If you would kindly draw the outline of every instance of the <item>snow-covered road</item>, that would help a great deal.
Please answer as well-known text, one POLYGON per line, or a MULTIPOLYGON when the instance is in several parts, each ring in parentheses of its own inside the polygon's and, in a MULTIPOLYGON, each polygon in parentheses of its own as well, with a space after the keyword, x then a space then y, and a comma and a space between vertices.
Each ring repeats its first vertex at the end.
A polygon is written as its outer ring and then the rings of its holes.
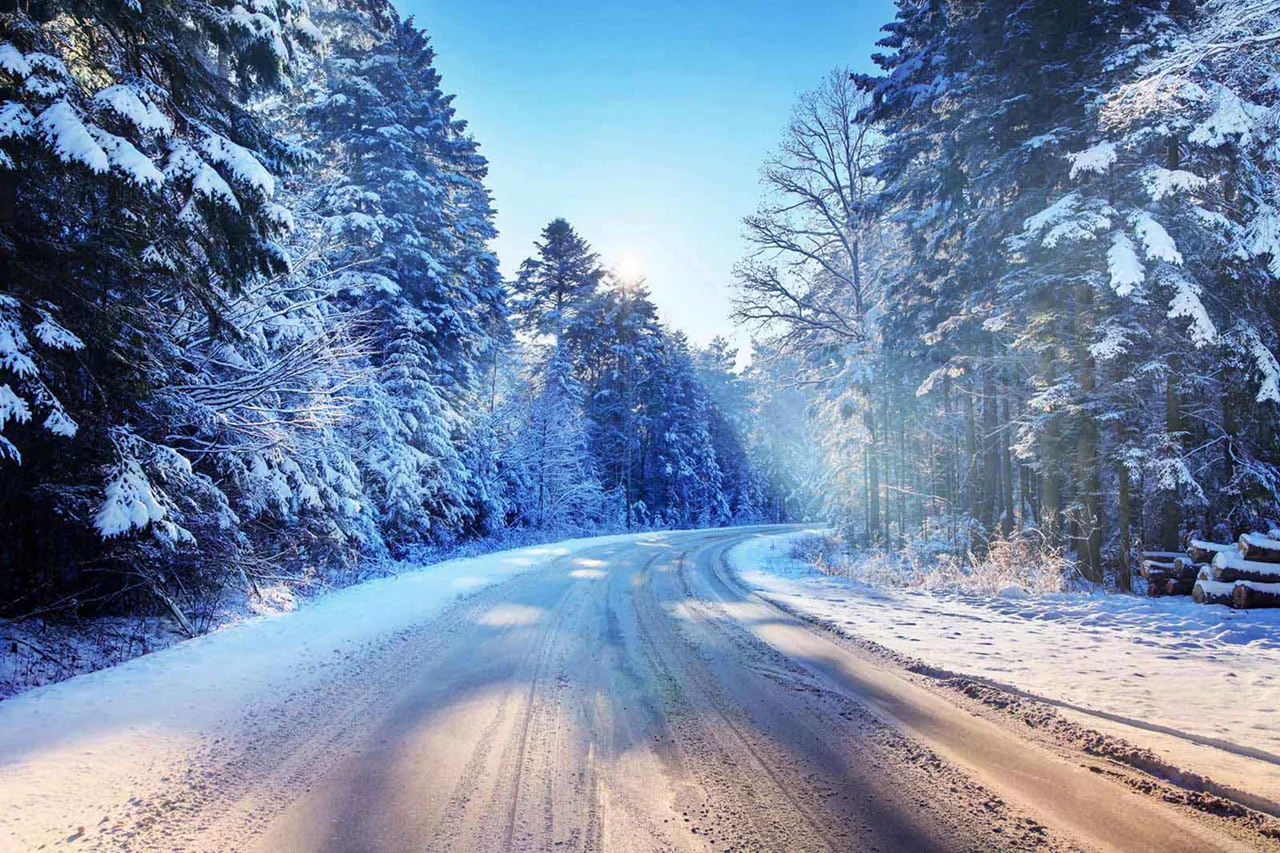
POLYGON ((598 547, 624 537, 598 537, 456 560, 343 589, 312 601, 297 611, 253 619, 114 667, 28 692, 0 703, 0 850, 22 850, 79 833, 98 837, 121 821, 126 833, 167 797, 175 784, 196 784, 210 749, 242 737, 255 714, 278 708, 348 669, 352 662, 381 654, 399 633, 421 628, 460 598, 589 547, 598 547))
POLYGON ((811 618, 946 671, 976 677, 1050 701, 1068 717, 1156 752, 1173 764, 1280 803, 1280 610, 1234 611, 1222 606, 1197 606, 1189 597, 1150 599, 1134 596, 1098 594, 1013 595, 994 596, 879 588, 819 574, 789 555, 796 537, 814 534, 802 532, 782 537, 759 537, 734 550, 731 559, 743 580, 761 594, 811 618))
POLYGON ((979 714, 914 675, 808 625, 738 586, 726 562, 732 547, 780 530, 738 529, 614 537, 458 561, 340 592, 295 614, 251 622, 122 666, 38 690, 0 705, 0 849, 245 851, 550 850, 1138 850, 1185 851, 1270 849, 1257 824, 1195 810, 1121 766, 1029 740, 1016 725, 979 714))

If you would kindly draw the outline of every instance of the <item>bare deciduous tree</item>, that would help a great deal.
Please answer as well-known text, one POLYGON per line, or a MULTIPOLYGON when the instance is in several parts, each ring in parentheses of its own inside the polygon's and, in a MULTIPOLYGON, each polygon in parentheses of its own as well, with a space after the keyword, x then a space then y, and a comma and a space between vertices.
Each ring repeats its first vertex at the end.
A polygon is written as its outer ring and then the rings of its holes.
POLYGON ((781 350, 794 350, 809 342, 857 342, 866 338, 865 316, 871 304, 863 268, 866 205, 877 190, 877 181, 869 174, 878 157, 879 135, 861 116, 869 97, 857 89, 846 70, 833 70, 818 89, 801 96, 779 149, 768 159, 760 175, 766 198, 759 211, 744 221, 746 237, 754 251, 735 271, 738 284, 737 316, 758 329, 767 330, 781 350))

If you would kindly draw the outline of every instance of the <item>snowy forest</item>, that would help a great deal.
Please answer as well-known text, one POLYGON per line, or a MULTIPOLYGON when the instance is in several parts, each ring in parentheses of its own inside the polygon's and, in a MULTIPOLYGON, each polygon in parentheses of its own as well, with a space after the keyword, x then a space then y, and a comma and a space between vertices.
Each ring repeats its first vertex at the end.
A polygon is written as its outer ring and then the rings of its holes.
POLYGON ((897 19, 886 27, 876 75, 837 72, 799 102, 783 143, 762 171, 766 200, 745 227, 754 252, 737 268, 738 315, 761 331, 765 351, 807 398, 820 455, 812 490, 852 542, 981 558, 997 545, 1016 545, 1004 553, 1060 555, 1086 579, 1127 588, 1140 549, 1181 551, 1189 537, 1231 542, 1243 532, 1273 529, 1280 518, 1279 364, 1280 272, 1280 71, 1276 64, 1280 4, 1261 0, 899 0, 897 19))
POLYGON ((473 541, 521 542, 616 530, 724 525, 786 517, 794 483, 768 421, 802 422, 762 381, 735 371, 736 352, 721 340, 702 350, 662 323, 643 283, 615 277, 567 221, 551 221, 513 282, 504 282, 487 244, 495 234, 484 156, 443 89, 427 34, 385 0, 125 3, 36 1, 4 14, 0 61, 0 547, 0 616, 158 611, 198 634, 223 588, 287 580, 352 581, 385 558, 473 541))
POLYGON ((1279 525, 1280 290, 1280 78, 1272 49, 1280 37, 1280 2, 1240 0, 899 0, 872 75, 836 70, 801 100, 761 173, 761 208, 742 224, 750 250, 734 271, 736 317, 757 336, 749 367, 724 339, 702 348, 663 323, 644 283, 616 273, 567 220, 551 219, 510 281, 500 275, 486 160, 438 74, 429 34, 385 0, 179 0, 171 3, 23 0, 0 20, 0 616, 158 609, 198 634, 202 609, 225 587, 314 578, 341 584, 382 559, 473 542, 537 541, 598 532, 827 518, 858 544, 894 549, 912 543, 976 558, 1010 541, 1074 560, 1084 578, 1128 587, 1133 556, 1143 548, 1178 549, 1189 534, 1218 539, 1279 525))

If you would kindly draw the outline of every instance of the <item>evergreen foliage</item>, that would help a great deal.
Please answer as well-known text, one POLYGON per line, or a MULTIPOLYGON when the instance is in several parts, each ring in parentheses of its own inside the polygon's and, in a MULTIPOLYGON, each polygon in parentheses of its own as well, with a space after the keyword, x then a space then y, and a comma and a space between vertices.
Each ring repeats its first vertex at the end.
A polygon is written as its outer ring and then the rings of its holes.
POLYGON ((802 101, 781 153, 765 167, 770 194, 760 215, 747 221, 748 238, 774 261, 768 268, 756 257, 740 271, 741 316, 760 324, 817 394, 811 406, 827 459, 827 481, 819 488, 833 514, 860 540, 896 542, 920 536, 979 554, 992 538, 1035 535, 1046 547, 1074 554, 1083 575, 1100 582, 1109 566, 1127 587, 1131 555, 1140 547, 1174 549, 1190 531, 1217 540, 1276 523, 1280 509, 1275 353, 1280 343, 1271 221, 1277 158, 1274 54, 1267 53, 1280 28, 1274 4, 1255 2, 980 0, 901 0, 875 59, 883 73, 833 81, 802 101), (815 125, 833 137, 877 140, 851 170, 847 147, 809 145, 815 125), (818 229, 795 219, 797 209, 836 226, 819 253, 807 242, 818 229), (880 246, 860 266, 840 245, 880 246), (775 178, 796 173, 819 176, 820 187, 775 178), (814 275, 815 260, 834 268, 826 278, 814 275), (860 190, 856 215, 844 215, 860 190))
POLYGON ((607 274, 584 240, 564 220, 553 221, 514 283, 503 283, 488 245, 495 233, 484 158, 443 88, 428 36, 385 0, 294 2, 61 3, 38 0, 0 18, 0 572, 0 615, 159 607, 189 632, 199 632, 229 585, 252 591, 260 578, 351 579, 380 557, 520 529, 551 536, 633 526, 713 524, 757 518, 762 492, 741 449, 742 415, 730 426, 701 383, 729 380, 727 362, 696 375, 692 348, 660 324, 642 287, 605 286, 607 274))

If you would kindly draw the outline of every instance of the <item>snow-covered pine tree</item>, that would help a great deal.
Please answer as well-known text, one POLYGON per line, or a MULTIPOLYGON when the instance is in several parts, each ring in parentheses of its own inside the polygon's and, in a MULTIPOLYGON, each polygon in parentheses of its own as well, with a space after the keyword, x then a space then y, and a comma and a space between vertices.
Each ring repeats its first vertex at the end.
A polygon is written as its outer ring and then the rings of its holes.
POLYGON ((582 392, 566 348, 556 347, 531 378, 531 396, 523 410, 510 446, 503 455, 502 461, 517 483, 514 497, 520 520, 526 525, 549 531, 587 531, 601 526, 606 520, 605 492, 596 475, 589 445, 588 424, 583 414, 582 392))
POLYGON ((705 389, 697 379, 689 346, 683 334, 669 332, 664 329, 655 373, 648 385, 648 394, 641 404, 651 411, 648 423, 649 430, 641 472, 641 495, 654 520, 664 526, 689 528, 725 525, 731 518, 730 503, 724 492, 724 475, 712 438, 711 427, 713 409, 705 389))
MULTIPOLYGON (((74 568, 89 559, 127 569, 139 562, 193 561, 192 540, 203 538, 211 553, 232 543, 235 518, 218 488, 171 444, 171 426, 156 395, 181 382, 189 370, 169 333, 176 319, 198 316, 213 336, 236 334, 226 327, 227 304, 260 277, 282 273, 288 261, 277 240, 288 223, 288 212, 274 201, 275 179, 264 163, 288 161, 289 153, 245 109, 242 97, 285 82, 297 41, 309 42, 305 11, 286 1, 256 12, 199 2, 143 7, 135 3, 88 3, 67 14, 63 3, 34 2, 0 18, 0 258, 4 273, 0 306, 0 389, 5 469, 0 534, 7 564, 24 567, 0 579, 0 597, 20 607, 82 591, 87 578, 74 568)), ((98 573, 99 595, 156 580, 98 573)))
MULTIPOLYGON (((1276 516, 1275 351, 1272 219, 1274 73, 1266 54, 1280 32, 1274 7, 1255 2, 1016 2, 1012 0, 903 0, 883 42, 880 75, 854 78, 872 101, 857 118, 885 138, 869 171, 880 186, 858 213, 889 248, 869 269, 867 287, 884 293, 876 348, 828 360, 874 374, 873 395, 857 392, 858 380, 827 382, 812 411, 828 438, 827 497, 845 526, 888 535, 943 529, 955 548, 980 554, 985 540, 1035 528, 1077 557, 1084 575, 1100 581, 1108 555, 1122 568, 1138 541, 1174 547, 1189 527, 1227 536, 1276 516), (860 417, 885 443, 851 442, 848 425, 860 417)), ((815 306, 802 298, 790 318, 777 311, 774 341, 813 374, 812 312, 815 306)), ((855 325, 859 287, 832 279, 817 306, 855 325)), ((749 297, 781 280, 756 274, 745 281, 749 297)), ((747 226, 776 244, 776 220, 747 226)))
POLYGON ((362 390, 369 403, 358 419, 356 444, 365 449, 359 463, 377 494, 387 535, 403 544, 421 539, 448 541, 483 521, 491 509, 489 483, 468 468, 470 429, 467 413, 479 392, 479 374, 493 326, 504 322, 503 294, 495 260, 485 246, 493 234, 491 203, 482 182, 487 167, 441 86, 428 38, 411 22, 402 22, 387 3, 321 4, 313 8, 314 21, 329 44, 322 67, 310 84, 313 96, 308 113, 313 148, 323 161, 339 164, 314 201, 333 238, 344 247, 330 261, 342 284, 343 297, 371 312, 375 378, 362 390))
POLYGON ((716 337, 705 347, 694 351, 694 368, 698 381, 705 390, 710 404, 707 425, 714 454, 722 475, 722 489, 730 517, 736 521, 755 521, 765 512, 765 484, 747 450, 753 415, 750 380, 738 370, 736 349, 723 337, 716 337))
MULTIPOLYGON (((589 446, 590 425, 587 419, 580 370, 585 346, 594 345, 594 331, 587 324, 606 273, 590 246, 565 219, 553 219, 543 230, 534 255, 524 261, 515 280, 509 284, 514 321, 524 333, 529 362, 528 403, 516 432, 516 439, 505 458, 520 484, 518 506, 527 523, 540 527, 584 527, 603 521, 607 511, 602 487, 589 446)), ((622 512, 613 512, 613 518, 622 519, 622 512)))
POLYGON ((617 515, 623 518, 627 528, 649 526, 653 515, 643 499, 644 449, 650 428, 650 411, 643 404, 650 394, 660 354, 661 336, 656 309, 642 283, 613 281, 565 333, 572 350, 577 356, 578 370, 585 393, 586 416, 590 424, 592 453, 600 480, 611 497, 617 515))
MULTIPOLYGON (((1268 233, 1275 178, 1273 73, 1270 63, 1243 49, 1186 66, 1184 57, 1199 44, 1231 45, 1230 22, 1249 4, 1155 4, 1107 59, 1104 91, 1090 106, 1088 139, 1067 154, 1073 194, 1102 200, 1115 223, 1105 242, 1105 259, 1098 251, 1087 256, 1094 274, 1111 286, 1098 288, 1105 317, 1091 349, 1110 363, 1115 386, 1130 394, 1130 409, 1112 408, 1113 420, 1126 434, 1118 439, 1116 454, 1145 487, 1141 495, 1160 524, 1143 532, 1147 540, 1175 548, 1189 526, 1218 537, 1267 523, 1277 512, 1276 394, 1274 390, 1276 292, 1268 233)), ((1250 16, 1250 34, 1257 37, 1278 29, 1275 10, 1268 16, 1250 16)))
POLYGON ((197 2, 156 7, 83 5, 72 19, 56 4, 31 3, 29 14, 5 15, 0 61, 4 130, 0 143, 0 253, 9 274, 0 294, 0 441, 4 457, 5 559, 31 569, 5 576, 0 588, 17 609, 81 594, 92 600, 141 586, 178 612, 229 582, 250 584, 264 554, 308 572, 417 541, 492 531, 507 514, 491 419, 481 416, 479 374, 508 333, 502 287, 486 243, 494 235, 483 160, 440 85, 426 37, 385 2, 308 7, 287 2, 244 8, 197 2))
POLYGON ((540 242, 535 243, 536 254, 523 262, 513 286, 512 308, 523 329, 529 334, 549 336, 558 343, 595 297, 606 273, 588 243, 562 218, 556 218, 543 229, 540 242))

